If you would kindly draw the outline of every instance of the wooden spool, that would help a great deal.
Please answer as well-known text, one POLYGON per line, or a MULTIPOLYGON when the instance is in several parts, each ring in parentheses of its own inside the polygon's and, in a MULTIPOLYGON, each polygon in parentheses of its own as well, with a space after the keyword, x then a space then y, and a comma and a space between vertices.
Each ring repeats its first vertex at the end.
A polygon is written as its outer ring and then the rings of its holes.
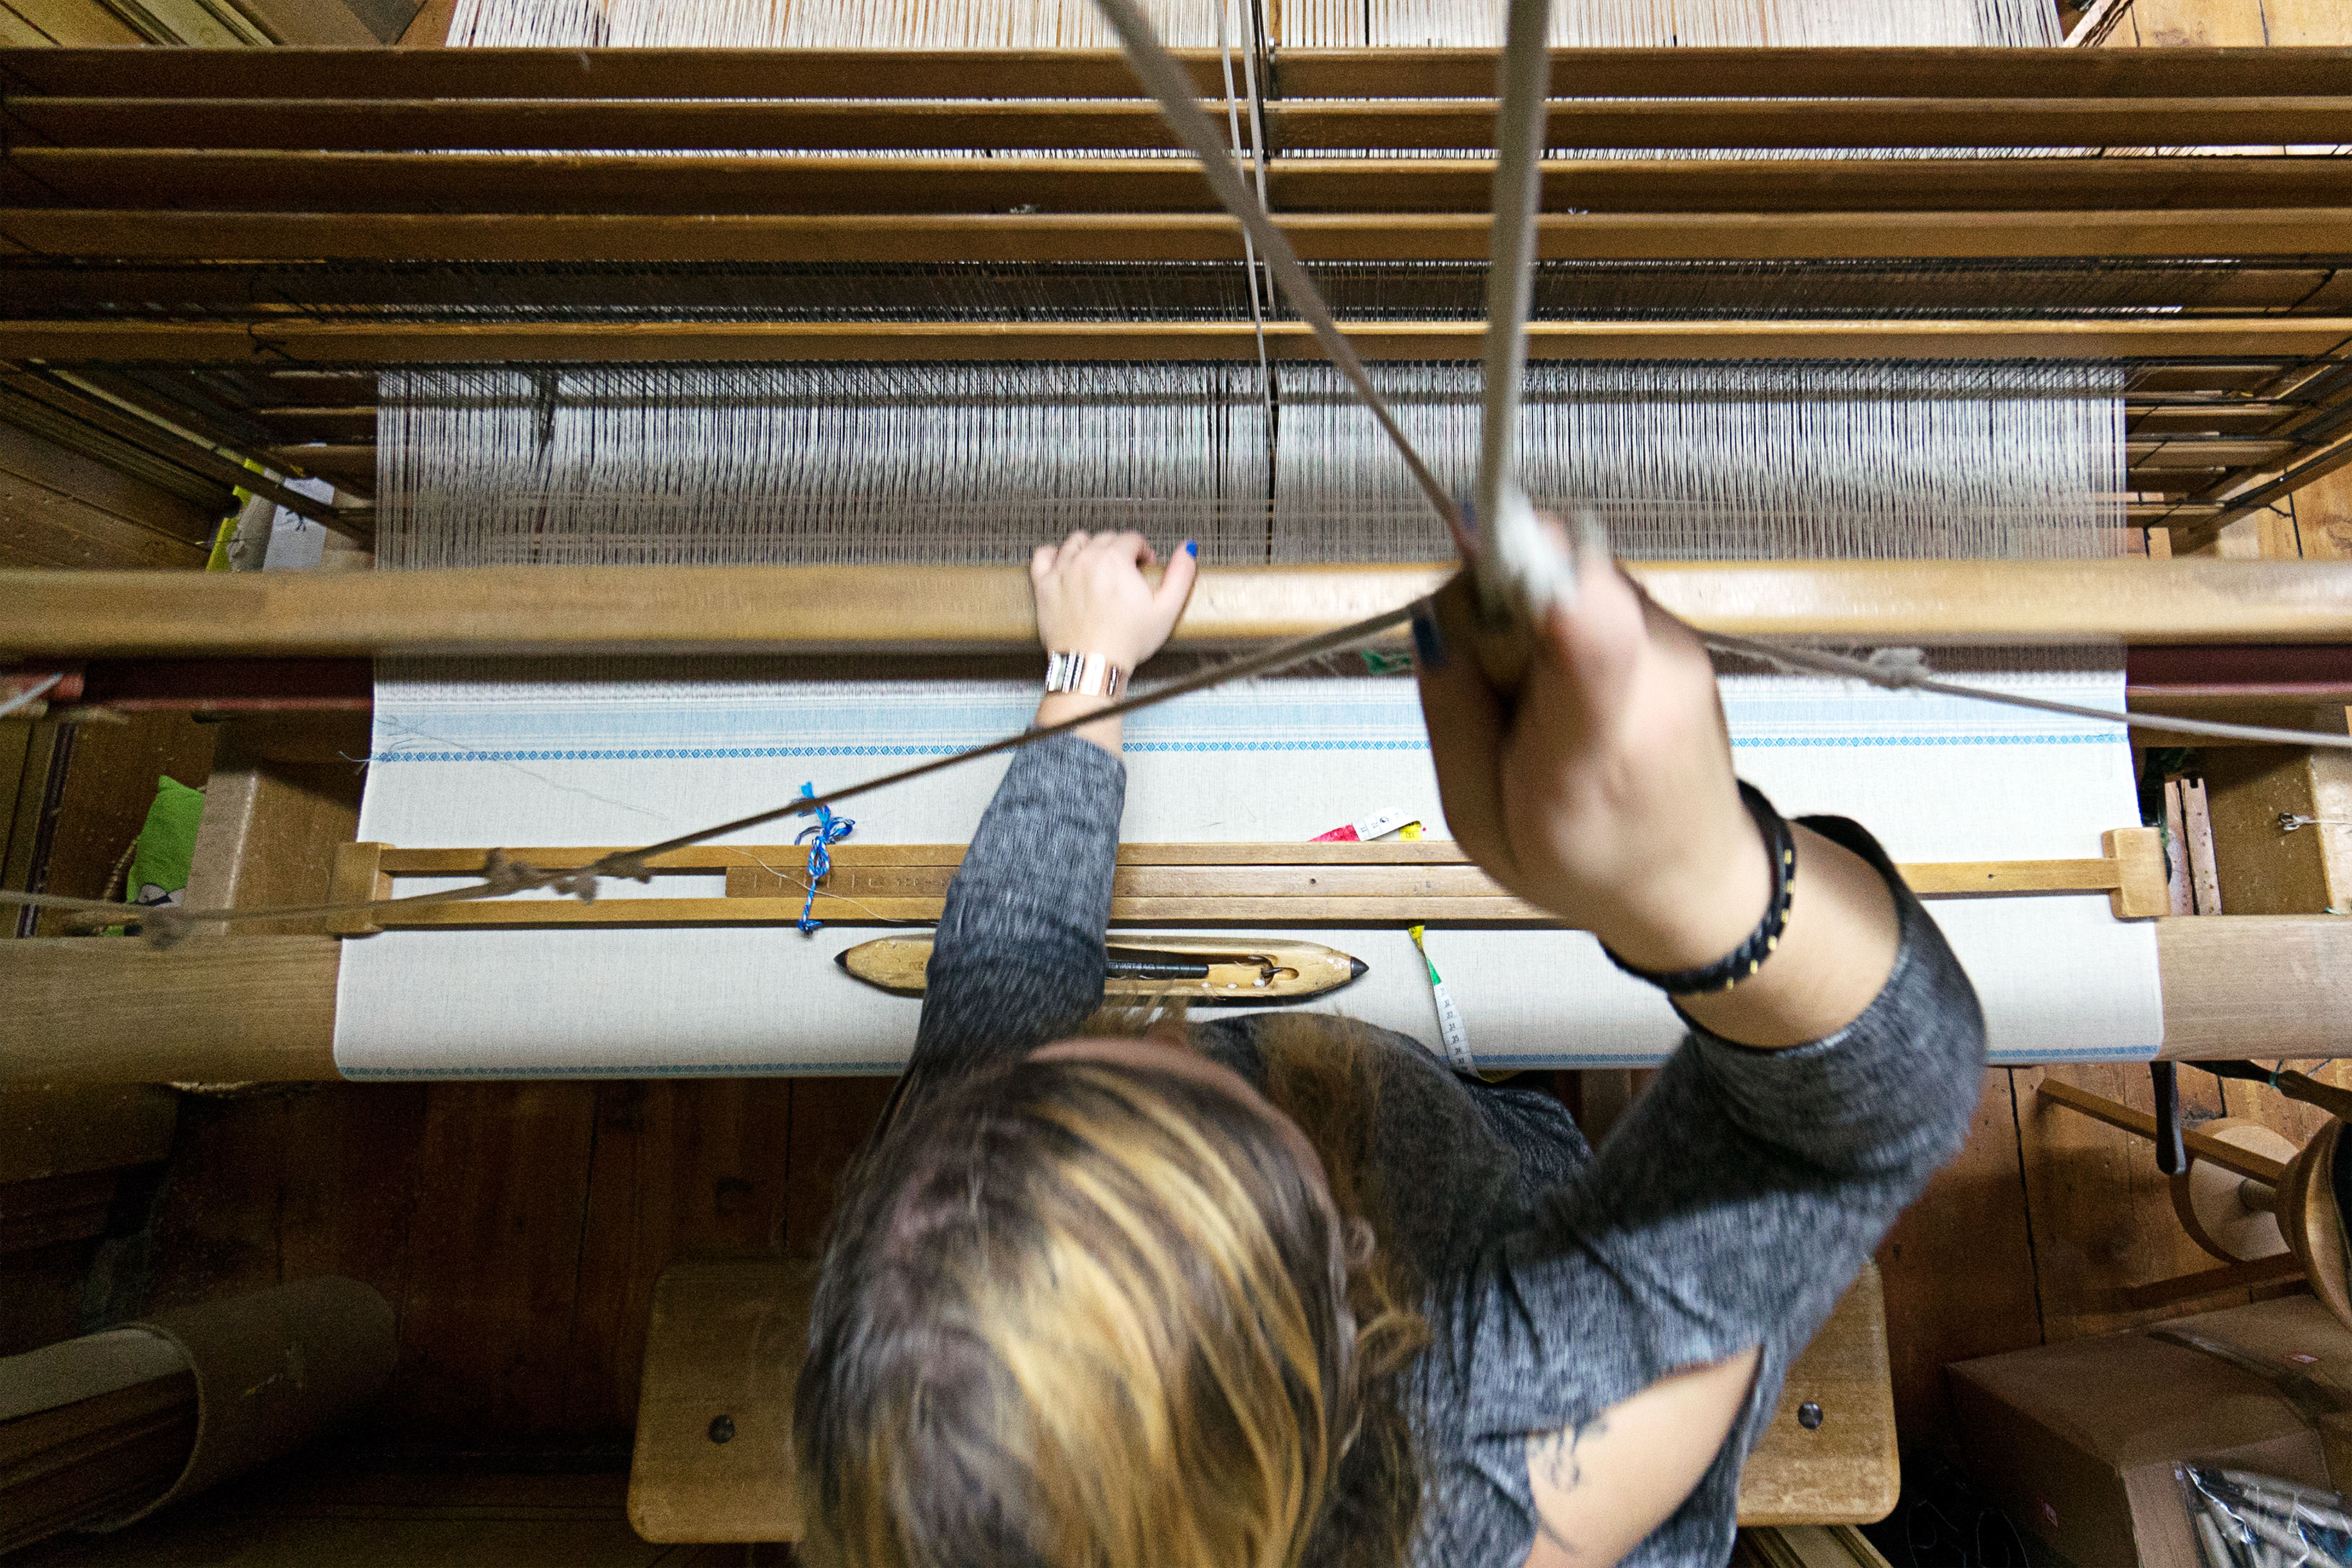
MULTIPOLYGON (((2170 1177, 2171 1200, 2183 1228, 2203 1250, 2226 1262, 2248 1261, 2279 1255, 2290 1250, 2278 1219, 2279 1196, 2273 1185, 2193 1155, 2188 1169, 2170 1177)), ((2253 1120, 2231 1117, 2203 1123, 2200 1132, 2288 1166, 2298 1154, 2291 1140, 2253 1120)))

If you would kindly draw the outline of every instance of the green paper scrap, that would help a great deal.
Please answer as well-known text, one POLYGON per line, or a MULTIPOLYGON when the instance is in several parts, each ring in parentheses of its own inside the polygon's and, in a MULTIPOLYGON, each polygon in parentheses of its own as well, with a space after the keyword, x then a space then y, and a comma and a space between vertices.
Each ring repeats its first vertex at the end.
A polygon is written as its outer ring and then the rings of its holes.
POLYGON ((166 776, 161 776, 135 848, 124 891, 124 902, 149 906, 178 901, 188 884, 194 846, 205 797, 203 790, 185 786, 166 776))

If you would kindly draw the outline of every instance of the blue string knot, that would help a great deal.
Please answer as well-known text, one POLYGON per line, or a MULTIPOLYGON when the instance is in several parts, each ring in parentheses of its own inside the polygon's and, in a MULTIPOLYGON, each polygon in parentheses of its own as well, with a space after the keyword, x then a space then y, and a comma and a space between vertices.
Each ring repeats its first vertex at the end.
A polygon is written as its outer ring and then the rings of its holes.
MULTIPOLYGON (((816 806, 817 823, 800 831, 793 842, 809 844, 807 869, 807 896, 796 927, 804 936, 815 933, 824 924, 811 915, 818 882, 831 871, 830 845, 847 837, 856 828, 855 819, 836 818, 827 806, 816 806)), ((814 799, 813 781, 803 784, 801 791, 803 798, 814 799)))

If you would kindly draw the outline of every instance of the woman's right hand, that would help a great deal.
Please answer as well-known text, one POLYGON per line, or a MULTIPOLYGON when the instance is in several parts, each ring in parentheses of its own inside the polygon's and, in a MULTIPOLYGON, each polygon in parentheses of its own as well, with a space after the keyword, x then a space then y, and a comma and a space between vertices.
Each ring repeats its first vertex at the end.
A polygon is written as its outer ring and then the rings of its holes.
POLYGON ((1519 690, 1496 692, 1478 668, 1466 614, 1442 616, 1446 654, 1431 661, 1427 630, 1417 627, 1422 696, 1448 822, 1461 845, 1506 887, 1572 925, 1594 931, 1618 955, 1645 969, 1674 970, 1708 964, 1738 946, 1761 917, 1770 887, 1762 838, 1739 799, 1711 662, 1693 632, 1654 605, 1607 558, 1587 557, 1572 607, 1556 607, 1535 634, 1519 690))
MULTIPOLYGON (((1572 925, 1593 931, 1619 957, 1645 970, 1669 972, 1711 966, 1741 945, 1762 919, 1772 885, 1763 837, 1740 800, 1711 660, 1692 631, 1657 607, 1609 559, 1581 560, 1575 602, 1553 608, 1538 629, 1518 689, 1506 695, 1488 684, 1475 655, 1475 619, 1464 583, 1441 595, 1438 622, 1415 627, 1422 697, 1447 821, 1460 844, 1503 885, 1572 925)), ((1898 933, 1892 897, 1874 868, 1828 840, 1797 828, 1800 877, 1788 926, 1771 959, 1735 990, 1681 999, 1685 1011, 1720 1034, 1757 1045, 1792 1045, 1833 1032, 1868 1006, 1892 968, 1898 933)))

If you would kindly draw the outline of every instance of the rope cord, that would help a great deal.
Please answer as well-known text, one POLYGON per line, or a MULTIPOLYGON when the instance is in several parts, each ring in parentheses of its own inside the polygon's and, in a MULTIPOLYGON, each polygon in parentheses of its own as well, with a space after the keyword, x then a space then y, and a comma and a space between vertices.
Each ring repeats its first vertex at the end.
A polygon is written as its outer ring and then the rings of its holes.
MULTIPOLYGON (((812 916, 818 883, 831 871, 830 845, 845 838, 856 829, 854 819, 835 817, 828 806, 815 806, 818 821, 797 835, 794 842, 808 844, 807 887, 803 909, 795 925, 803 936, 813 936, 824 924, 812 916)), ((801 792, 803 800, 815 800, 813 781, 803 782, 801 792)))
POLYGON ((1247 185, 1195 99, 1190 77, 1160 41, 1132 0, 1097 0, 1119 37, 1130 67, 1155 99, 1171 129, 1200 162, 1202 172, 1223 204, 1255 242, 1285 295, 1315 333, 1325 352, 1376 419, 1434 509, 1445 520, 1465 560, 1472 553, 1460 509, 1402 430, 1355 350, 1343 334, 1287 238, 1247 185))
POLYGON ((1532 622, 1551 604, 1573 602, 1576 576, 1570 560, 1547 546, 1521 476, 1520 428, 1528 320, 1531 310, 1542 152, 1548 125, 1549 0, 1510 0, 1505 47, 1500 61, 1484 351, 1481 449, 1475 495, 1478 522, 1492 548, 1480 552, 1475 562, 1482 613, 1491 624, 1505 624, 1515 609, 1532 622))

